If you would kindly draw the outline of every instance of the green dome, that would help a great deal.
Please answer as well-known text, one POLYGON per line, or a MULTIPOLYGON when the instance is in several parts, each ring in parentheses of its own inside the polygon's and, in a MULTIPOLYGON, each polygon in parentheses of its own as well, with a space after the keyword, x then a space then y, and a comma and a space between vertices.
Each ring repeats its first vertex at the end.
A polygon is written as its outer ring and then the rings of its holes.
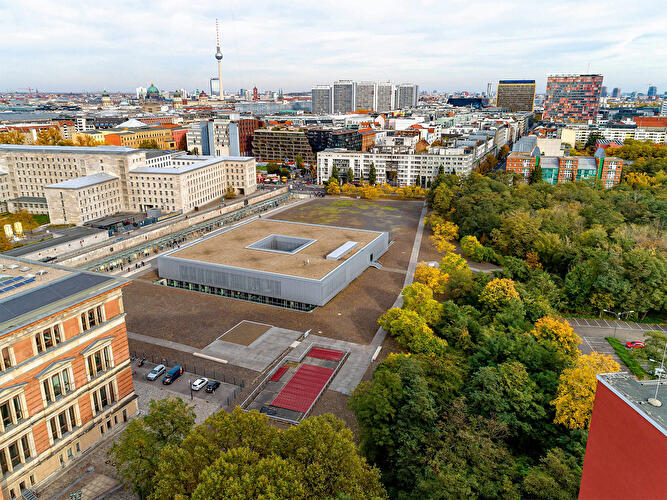
POLYGON ((176 97, 181 97, 180 91, 179 90, 175 90, 173 96, 176 97))
POLYGON ((103 97, 108 97, 109 95, 110 94, 106 91, 108 90, 104 90, 102 94, 103 97))
POLYGON ((159 90, 154 85, 152 81, 151 84, 147 90, 147 95, 155 94, 159 94, 159 90))

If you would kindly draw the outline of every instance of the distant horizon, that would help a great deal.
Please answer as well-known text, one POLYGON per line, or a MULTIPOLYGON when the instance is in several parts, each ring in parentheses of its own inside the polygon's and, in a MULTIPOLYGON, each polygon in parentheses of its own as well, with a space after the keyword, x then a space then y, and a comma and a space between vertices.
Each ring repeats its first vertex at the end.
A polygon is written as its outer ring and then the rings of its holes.
POLYGON ((547 73, 602 73, 607 87, 645 93, 651 83, 663 94, 667 87, 667 13, 658 0, 588 2, 585 6, 576 0, 528 5, 519 0, 462 2, 458 0, 403 2, 396 0, 358 2, 339 0, 335 3, 294 0, 287 5, 261 0, 249 4, 236 0, 225 2, 201 2, 185 7, 177 0, 164 0, 156 10, 153 5, 122 2, 100 5, 74 0, 65 4, 51 0, 37 0, 23 4, 0 0, 0 15, 5 21, 1 36, 4 72, 0 93, 32 87, 50 93, 113 92, 130 93, 153 80, 160 89, 204 89, 208 94, 209 78, 217 76, 215 20, 220 20, 224 88, 284 89, 289 92, 307 92, 313 86, 341 79, 404 82, 414 82, 425 90, 485 92, 487 84, 507 79, 535 79, 539 94, 545 91, 547 73))

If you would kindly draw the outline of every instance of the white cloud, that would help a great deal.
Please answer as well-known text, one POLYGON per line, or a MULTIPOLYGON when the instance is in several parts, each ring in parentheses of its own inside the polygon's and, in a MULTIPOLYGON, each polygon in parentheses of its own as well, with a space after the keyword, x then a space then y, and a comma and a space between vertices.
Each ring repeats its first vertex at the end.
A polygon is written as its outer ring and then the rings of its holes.
POLYGON ((250 2, 236 0, 190 3, 172 0, 156 2, 118 1, 105 4, 71 1, 37 0, 22 2, 0 0, 0 62, 2 69, 0 90, 29 86, 47 90, 130 90, 153 79, 160 88, 205 88, 209 77, 215 75, 215 17, 221 20, 223 52, 223 80, 226 88, 308 89, 311 85, 341 78, 413 81, 425 88, 483 90, 487 83, 506 78, 535 78, 542 89, 548 72, 583 72, 588 70, 605 74, 605 85, 644 90, 649 81, 664 91, 667 86, 667 16, 660 0, 619 1, 467 1, 462 0, 430 1, 335 0, 278 2, 261 0, 250 2))

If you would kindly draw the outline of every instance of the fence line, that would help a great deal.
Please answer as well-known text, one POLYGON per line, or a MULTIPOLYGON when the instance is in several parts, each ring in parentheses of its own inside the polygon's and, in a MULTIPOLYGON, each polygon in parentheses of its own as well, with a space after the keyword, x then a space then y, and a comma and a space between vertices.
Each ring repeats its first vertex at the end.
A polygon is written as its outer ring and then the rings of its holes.
MULTIPOLYGON (((239 392, 245 387, 245 383, 244 379, 228 375, 222 372, 201 367, 194 363, 171 362, 166 358, 162 358, 153 354, 141 353, 130 351, 130 357, 131 361, 135 361, 143 359, 155 365, 162 364, 168 367, 179 365, 183 367, 184 371, 192 373, 196 375, 208 378, 237 386, 239 392)), ((235 399, 237 389, 234 389, 235 399)))

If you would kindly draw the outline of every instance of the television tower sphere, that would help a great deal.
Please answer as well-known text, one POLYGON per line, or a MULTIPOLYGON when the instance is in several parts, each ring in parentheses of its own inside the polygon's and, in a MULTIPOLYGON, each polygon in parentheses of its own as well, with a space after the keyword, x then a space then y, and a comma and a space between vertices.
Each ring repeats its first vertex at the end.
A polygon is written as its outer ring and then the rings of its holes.
POLYGON ((219 46, 218 46, 216 51, 215 58, 219 61, 223 59, 223 55, 219 46))

